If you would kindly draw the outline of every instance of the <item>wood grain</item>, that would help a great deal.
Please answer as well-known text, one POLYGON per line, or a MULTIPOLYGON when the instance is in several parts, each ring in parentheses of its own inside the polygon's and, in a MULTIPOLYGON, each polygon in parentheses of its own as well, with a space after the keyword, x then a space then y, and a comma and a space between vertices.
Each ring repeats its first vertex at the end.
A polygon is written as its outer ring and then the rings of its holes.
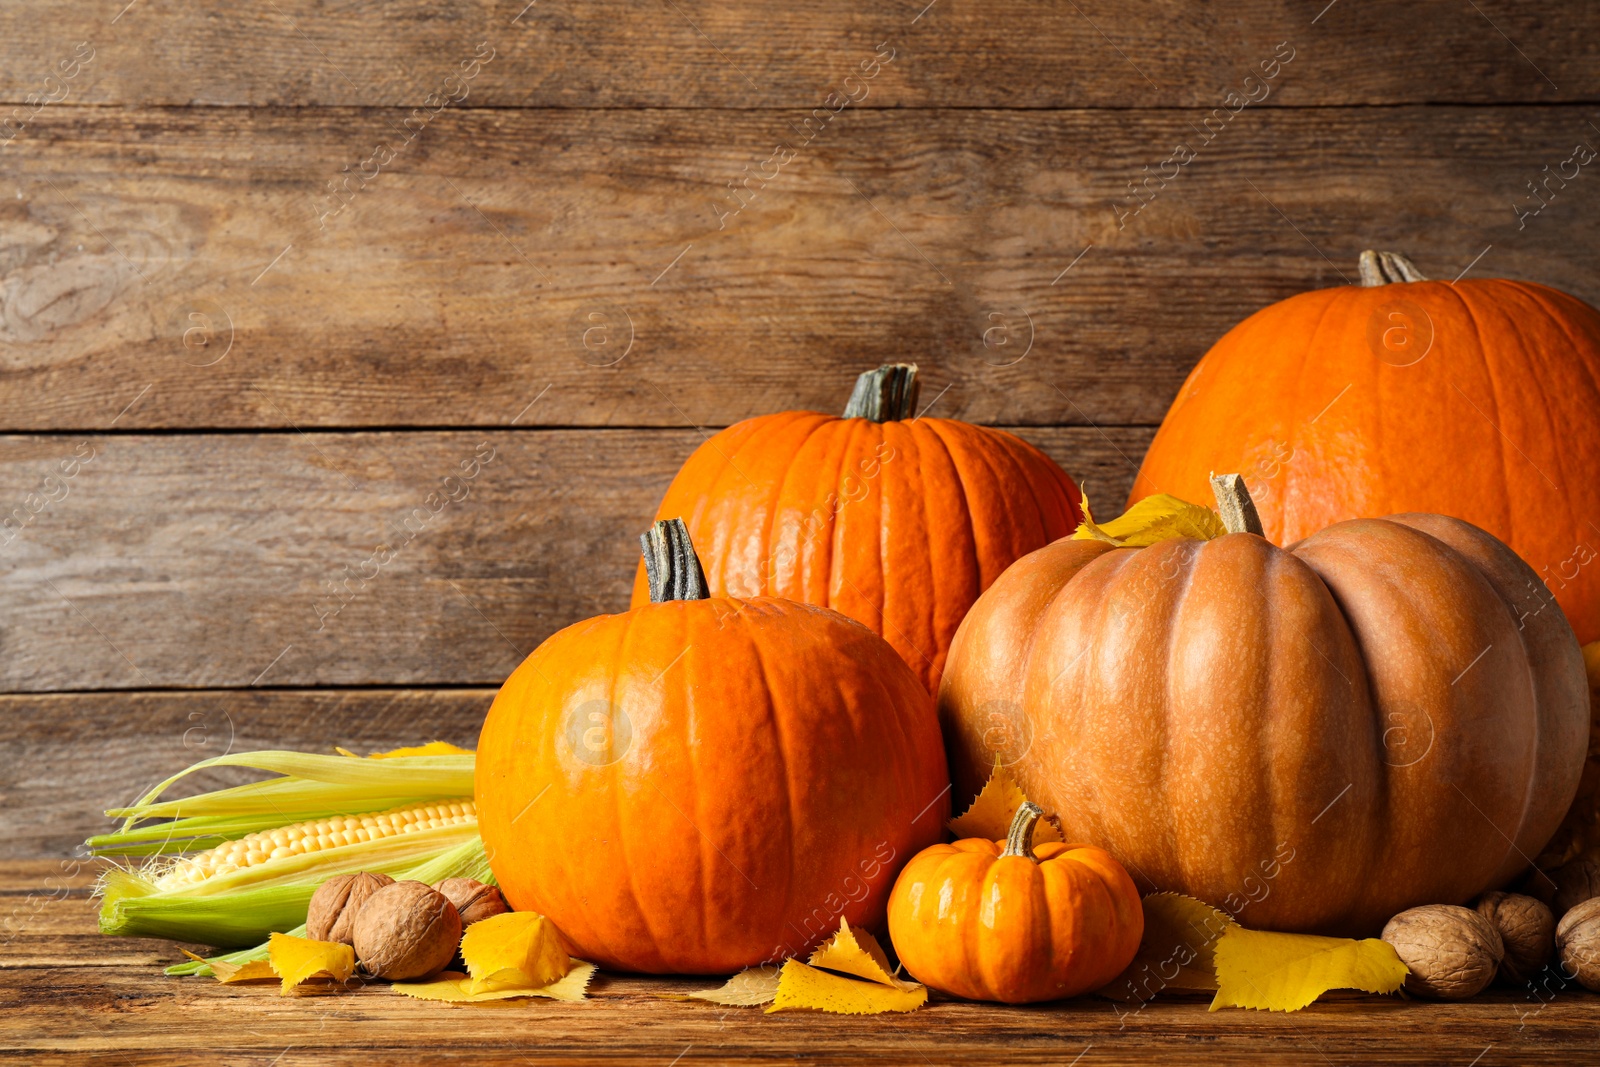
MULTIPOLYGON (((71 869, 83 839, 112 825, 99 813, 134 799, 185 766, 229 752, 282 749, 330 753, 335 745, 361 754, 437 739, 475 749, 479 730, 496 688, 449 689, 449 690, 360 689, 182 691, 0 696, 0 720, 7 724, 6 759, 0 764, 0 804, 12 815, 13 831, 0 840, 0 860, 58 857, 70 867, 52 872, 57 879, 71 869)), ((178 794, 260 779, 253 771, 215 770, 194 775, 192 786, 178 794)))
POLYGON ((1142 1065, 1162 1056, 1184 1063, 1572 1064, 1592 1055, 1600 1000, 1579 990, 1559 993, 1542 1006, 1511 989, 1452 1004, 1339 994, 1296 1014, 1208 1010, 1205 999, 1157 1000, 1135 1015, 1094 997, 1024 1008, 935 999, 924 1010, 901 1016, 855 1017, 724 1008, 674 998, 709 984, 704 980, 599 975, 581 1005, 539 1001, 453 1007, 397 996, 380 984, 282 999, 272 985, 220 985, 208 979, 164 979, 159 967, 182 957, 166 942, 101 938, 93 932, 92 909, 81 888, 64 895, 21 891, 29 875, 42 881, 52 873, 44 864, 0 864, 0 885, 18 885, 0 898, 24 919, 0 947, 0 1050, 36 1063, 163 1063, 176 1059, 295 1064, 358 1062, 365 1064, 558 1062, 575 1064, 698 1063, 763 1064, 804 1056, 808 1062, 895 1064, 1068 1064, 1142 1065))
POLYGON ((483 43, 495 49, 493 62, 471 83, 471 100, 493 106, 666 107, 813 107, 883 41, 899 49, 895 69, 870 98, 879 106, 1210 106, 1281 41, 1293 41, 1311 60, 1280 93, 1283 104, 1592 100, 1600 88, 1600 16, 1591 5, 1504 0, 1478 7, 1441 0, 1400 5, 1269 0, 1213 6, 1162 0, 1129 6, 1098 0, 1062 5, 1003 0, 987 4, 826 0, 801 6, 697 0, 636 4, 618 0, 458 2, 445 6, 414 0, 375 7, 286 0, 241 8, 218 0, 180 5, 136 2, 120 13, 60 0, 0 8, 0 99, 19 101, 31 93, 60 94, 43 80, 83 40, 96 49, 90 66, 68 83, 65 104, 417 105, 483 43))
POLYGON ((0 429, 719 425, 786 406, 839 410, 858 370, 908 356, 922 362, 935 413, 995 424, 1155 424, 1198 355, 1251 310, 1299 291, 1343 282, 1363 247, 1401 248, 1434 277, 1497 274, 1543 280, 1600 303, 1600 196, 1585 170, 1521 228, 1514 205, 1533 203, 1525 186, 1595 135, 1581 107, 1247 109, 1218 128, 1187 167, 1162 166, 1179 142, 1201 144, 1200 116, 1190 111, 842 111, 734 217, 727 183, 764 166, 780 138, 798 142, 804 112, 447 110, 404 146, 404 113, 389 110, 51 109, 8 149, 0 205, 0 429), (318 220, 326 182, 362 167, 380 141, 397 152, 338 214, 318 220), (1145 168, 1178 172, 1136 216, 1116 214, 1145 168))
MULTIPOLYGON (((18 528, 0 551, 0 691, 21 691, 230 686, 497 685, 546 635, 585 617, 626 608, 642 531, 676 469, 704 437, 696 430, 489 431, 56 436, 0 438, 0 500, 18 528), (461 471, 485 455, 472 479, 461 471)), ((1146 428, 1018 428, 1102 499, 1122 500, 1153 432, 1146 428)))

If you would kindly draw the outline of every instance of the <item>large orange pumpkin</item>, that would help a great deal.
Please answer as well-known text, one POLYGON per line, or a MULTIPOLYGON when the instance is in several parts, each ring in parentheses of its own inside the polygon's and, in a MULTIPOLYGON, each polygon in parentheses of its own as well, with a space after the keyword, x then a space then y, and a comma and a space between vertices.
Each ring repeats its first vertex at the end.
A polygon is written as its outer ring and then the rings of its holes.
POLYGON ((1033 828, 1043 810, 1030 802, 1018 807, 1006 841, 971 839, 930 846, 912 859, 898 877, 889 905, 889 927, 897 954, 912 976, 929 987, 964 998, 1018 1004, 1067 998, 1107 985, 1133 961, 1143 935, 1143 911, 1138 889, 1125 870, 1101 848, 1056 842, 1033 846, 1033 828))
POLYGON ((1228 909, 1253 928, 1373 935, 1393 913, 1423 903, 1458 903, 1507 881, 1539 853, 1573 800, 1584 758, 1589 712, 1583 660, 1569 624, 1539 589, 1533 571, 1501 542, 1465 522, 1438 515, 1408 514, 1338 523, 1284 549, 1253 533, 1228 533, 1213 540, 1173 539, 1132 550, 1093 540, 1064 539, 1019 561, 981 597, 955 639, 939 698, 958 795, 974 792, 999 751, 1027 795, 1060 815, 1066 837, 1103 845, 1148 889, 1181 891, 1228 909))
POLYGON ((1362 284, 1303 293, 1261 310, 1232 329, 1200 360, 1181 389, 1144 460, 1129 503, 1156 492, 1202 500, 1210 471, 1240 471, 1251 484, 1268 538, 1285 545, 1340 520, 1406 511, 1436 512, 1469 521, 1511 545, 1553 591, 1582 643, 1600 639, 1600 411, 1600 312, 1573 297, 1542 285, 1501 279, 1426 281, 1404 257, 1368 252, 1362 256, 1362 284))
POLYGON ((480 735, 476 775, 479 826, 494 873, 511 906, 550 917, 582 957, 615 969, 656 973, 725 973, 803 953, 847 921, 880 929, 893 876, 909 855, 940 838, 949 807, 945 758, 931 696, 886 642, 859 624, 825 608, 772 598, 709 598, 682 524, 657 523, 650 546, 654 601, 621 615, 600 616, 553 634, 520 665, 499 691, 480 735))
MULTIPOLYGON (((916 417, 916 366, 897 363, 861 375, 843 418, 795 410, 746 420, 713 435, 689 457, 667 491, 656 517, 683 516, 698 548, 713 595, 777 596, 831 607, 865 624, 888 640, 933 692, 952 636, 974 599, 1017 558, 1071 532, 1081 517, 1074 482, 1042 452, 1008 433, 952 420, 916 417)), ((645 604, 649 592, 642 567, 636 577, 633 604, 645 604)))

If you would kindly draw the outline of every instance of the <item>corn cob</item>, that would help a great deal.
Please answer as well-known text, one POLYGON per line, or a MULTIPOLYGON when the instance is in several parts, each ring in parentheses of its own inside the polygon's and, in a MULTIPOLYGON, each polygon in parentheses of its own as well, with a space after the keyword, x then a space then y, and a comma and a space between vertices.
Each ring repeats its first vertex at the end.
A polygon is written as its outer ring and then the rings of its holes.
POLYGON ((227 946, 253 945, 303 922, 311 894, 329 876, 366 870, 403 878, 424 867, 449 868, 429 881, 461 874, 455 867, 486 867, 471 794, 475 760, 471 752, 435 745, 380 759, 274 751, 233 754, 202 762, 158 785, 136 804, 106 813, 125 820, 121 829, 89 840, 93 853, 154 857, 140 869, 111 868, 101 878, 100 930, 108 935, 164 937, 227 946), (183 775, 211 766, 241 766, 277 772, 281 777, 175 800, 160 800, 160 795, 183 775), (199 853, 175 861, 163 858, 176 853, 199 853))
POLYGON ((472 800, 403 806, 372 814, 340 816, 254 832, 179 861, 154 880, 157 889, 166 890, 190 886, 216 876, 278 860, 339 847, 380 840, 402 834, 467 824, 476 825, 476 808, 472 800))

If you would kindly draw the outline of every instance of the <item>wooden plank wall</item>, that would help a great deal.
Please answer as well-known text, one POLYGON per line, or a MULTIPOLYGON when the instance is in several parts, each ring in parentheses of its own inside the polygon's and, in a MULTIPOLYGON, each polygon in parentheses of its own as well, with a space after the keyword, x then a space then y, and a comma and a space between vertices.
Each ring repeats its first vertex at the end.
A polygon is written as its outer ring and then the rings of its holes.
POLYGON ((0 839, 5 857, 58 856, 98 824, 90 812, 227 745, 371 746, 437 736, 469 744, 497 682, 560 625, 625 604, 637 534, 678 464, 711 428, 782 407, 839 408, 856 371, 893 358, 920 362, 932 413, 1009 427, 1046 449, 1100 499, 1119 502, 1168 402, 1196 358, 1228 327, 1262 304, 1351 277, 1361 248, 1403 249, 1432 275, 1495 274, 1546 281, 1600 303, 1600 191, 1590 173, 1529 192, 1581 143, 1600 145, 1600 10, 1590 3, 1241 0, 1235 3, 858 0, 786 5, 710 0, 341 4, 35 0, 0 7, 0 709, 0 794, 27 830, 0 839), (473 456, 480 473, 378 573, 330 595, 431 491, 473 456))

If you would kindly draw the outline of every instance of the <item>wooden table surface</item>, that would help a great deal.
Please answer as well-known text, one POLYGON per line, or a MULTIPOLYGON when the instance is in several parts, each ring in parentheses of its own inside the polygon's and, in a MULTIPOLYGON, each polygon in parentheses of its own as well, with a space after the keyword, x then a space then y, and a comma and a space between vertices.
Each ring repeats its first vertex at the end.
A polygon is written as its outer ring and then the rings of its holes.
POLYGON ((799 5, 730 0, 402 0, 381 4, 22 0, 0 6, 0 753, 3 1051, 27 1061, 291 1063, 345 1055, 371 1062, 553 1058, 630 1063, 791 1059, 922 1063, 1248 1060, 1519 1063, 1600 1059, 1598 998, 1568 994, 1539 1010, 1512 992, 1453 1006, 1348 998, 1285 1017, 1159 1003, 1122 1026, 1107 1001, 1016 1011, 942 1002, 907 1018, 768 1017, 661 998, 680 984, 605 977, 588 1004, 445 1009, 378 992, 300 999, 159 976, 174 947, 94 935, 78 845, 106 824, 97 813, 195 760, 242 748, 371 749, 439 738, 471 746, 496 685, 538 642, 565 624, 626 605, 640 532, 680 462, 713 430, 758 412, 841 408, 856 372, 888 360, 917 360, 929 413, 1007 427, 1042 447, 1110 509, 1121 502, 1165 408, 1199 355, 1230 326, 1266 303, 1352 278, 1362 248, 1402 250, 1434 277, 1501 275, 1548 282, 1600 304, 1600 178, 1551 179, 1578 144, 1600 145, 1600 6, 1582 1, 1146 0, 827 0, 799 5), (408 534, 404 525, 463 459, 490 456, 464 496, 408 534), (374 575, 364 562, 398 536, 403 547, 374 575))
POLYGON ((37 862, 0 868, 0 905, 13 917, 0 950, 0 1054, 34 1063, 153 1064, 179 1062, 230 1064, 402 1063, 751 1064, 782 1062, 921 1065, 1218 1063, 1572 1065, 1600 1059, 1600 998, 1578 990, 1535 999, 1518 991, 1495 991, 1458 1005, 1343 994, 1293 1014, 1229 1010, 1208 1012, 1206 999, 1157 1000, 1136 1013, 1094 996, 1025 1009, 938 999, 914 1014, 860 1017, 722 1007, 678 998, 715 982, 598 974, 584 1004, 526 1001, 451 1006, 403 997, 381 984, 282 998, 273 984, 224 986, 208 979, 162 977, 160 967, 182 959, 174 944, 149 939, 104 939, 96 933, 84 874, 50 882, 59 892, 40 891, 56 866, 37 862))

